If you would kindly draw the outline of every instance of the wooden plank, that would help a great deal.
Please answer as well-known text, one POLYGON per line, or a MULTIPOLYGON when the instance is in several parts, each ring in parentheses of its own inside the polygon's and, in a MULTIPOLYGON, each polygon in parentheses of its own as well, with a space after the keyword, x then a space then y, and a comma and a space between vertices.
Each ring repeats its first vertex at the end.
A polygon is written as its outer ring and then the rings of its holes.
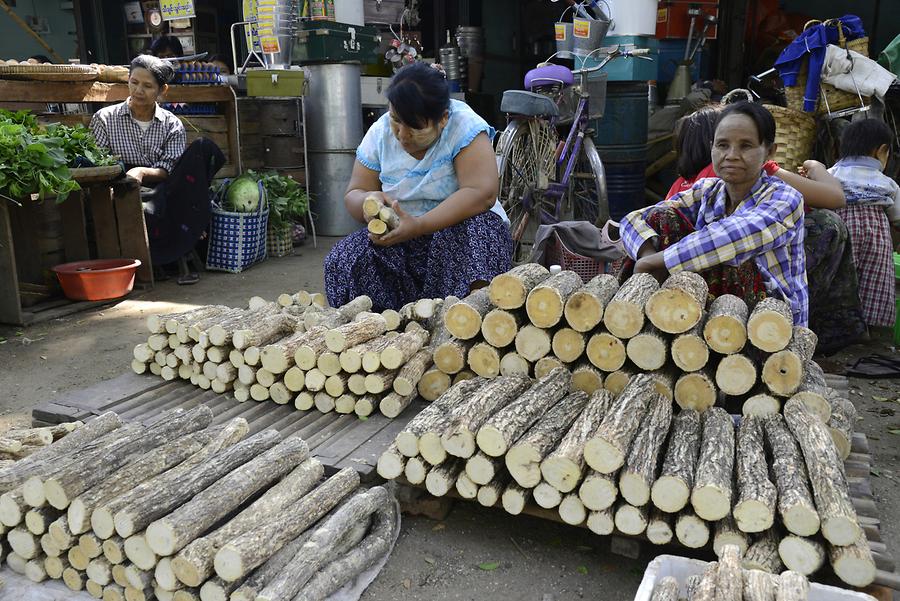
POLYGON ((51 309, 45 309, 43 304, 32 307, 27 311, 22 311, 22 321, 23 325, 31 325, 55 319, 76 313, 113 304, 118 302, 127 297, 112 300, 90 301, 67 301, 64 305, 51 309))
POLYGON ((66 262, 85 260, 90 259, 90 252, 87 234, 83 195, 79 193, 70 195, 60 206, 63 222, 63 238, 66 262))
MULTIPOLYGON (((18 250, 15 254, 17 275, 20 282, 43 283, 44 279, 41 262, 41 250, 39 246, 40 238, 38 212, 35 201, 25 200, 22 207, 11 207, 10 216, 14 246, 18 250)), ((55 202, 53 199, 46 202, 55 202)))
POLYGON ((121 255, 127 258, 137 259, 141 261, 136 273, 136 279, 153 285, 152 262, 151 258, 143 208, 140 200, 139 189, 130 187, 122 187, 112 200, 116 215, 117 232, 121 255))
MULTIPOLYGON (((112 103, 124 101, 128 96, 128 85, 123 83, 83 82, 50 82, 28 81, 0 80, 0 97, 9 102, 57 102, 80 103, 85 102, 112 103)), ((234 96, 228 86, 202 85, 170 85, 167 93, 164 97, 165 102, 233 102, 234 96)))
POLYGON ((232 151, 232 157, 231 162, 236 165, 238 172, 244 171, 243 170, 240 148, 239 129, 237 115, 237 99, 230 87, 225 87, 232 96, 231 102, 224 102, 220 108, 223 110, 227 125, 228 125, 229 147, 232 151))
POLYGON ((88 194, 89 205, 93 219, 95 237, 97 248, 98 258, 118 258, 122 256, 119 242, 118 229, 112 197, 112 190, 107 186, 96 185, 90 188, 88 194))
POLYGON ((228 133, 228 124, 226 116, 222 115, 212 115, 208 116, 178 116, 184 125, 187 132, 202 135, 213 133, 228 133))
POLYGON ((71 391, 57 397, 52 402, 58 404, 92 410, 101 408, 112 403, 124 401, 166 386, 167 382, 157 377, 145 375, 140 375, 129 372, 86 388, 71 391))
POLYGON ((92 412, 83 408, 68 406, 52 402, 46 402, 32 409, 32 422, 36 424, 40 423, 55 424, 73 421, 82 421, 92 416, 92 412))
POLYGON ((19 295, 19 284, 15 256, 15 252, 8 201, 0 199, 0 323, 5 323, 19 325, 23 325, 23 318, 19 295))

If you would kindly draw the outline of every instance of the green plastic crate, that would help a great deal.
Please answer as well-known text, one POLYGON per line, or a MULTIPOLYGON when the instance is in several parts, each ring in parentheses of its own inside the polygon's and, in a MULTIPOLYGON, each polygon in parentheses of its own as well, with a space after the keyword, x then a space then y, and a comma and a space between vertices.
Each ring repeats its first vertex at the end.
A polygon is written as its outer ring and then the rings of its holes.
POLYGON ((900 253, 893 253, 893 257, 895 272, 895 278, 900 280, 900 253))
POLYGON ((291 69, 289 70, 251 70, 247 72, 247 95, 253 97, 296 97, 303 96, 305 91, 305 81, 304 72, 300 69, 291 69))
POLYGON ((381 37, 377 29, 372 27, 363 27, 328 21, 306 21, 297 33, 292 55, 293 62, 302 64, 324 62, 358 62, 364 64, 373 64, 379 61, 378 49, 381 37))

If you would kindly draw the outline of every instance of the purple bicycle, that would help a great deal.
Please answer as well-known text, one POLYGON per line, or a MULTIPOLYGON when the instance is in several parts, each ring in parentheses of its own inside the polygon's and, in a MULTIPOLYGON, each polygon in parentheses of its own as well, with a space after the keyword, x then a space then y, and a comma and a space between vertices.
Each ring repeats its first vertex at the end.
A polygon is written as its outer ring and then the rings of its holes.
POLYGON ((499 198, 510 219, 512 236, 515 243, 514 261, 528 257, 537 226, 568 220, 586 220, 601 226, 609 217, 605 170, 592 139, 588 121, 602 117, 605 106, 606 77, 588 80, 588 74, 599 70, 618 57, 634 57, 648 59, 646 49, 624 50, 617 45, 598 65, 573 71, 566 67, 548 62, 555 54, 525 75, 525 90, 509 90, 504 92, 500 109, 508 115, 508 125, 499 137, 496 149, 497 165, 500 178, 499 198), (561 138, 558 130, 569 126, 565 139, 561 138))

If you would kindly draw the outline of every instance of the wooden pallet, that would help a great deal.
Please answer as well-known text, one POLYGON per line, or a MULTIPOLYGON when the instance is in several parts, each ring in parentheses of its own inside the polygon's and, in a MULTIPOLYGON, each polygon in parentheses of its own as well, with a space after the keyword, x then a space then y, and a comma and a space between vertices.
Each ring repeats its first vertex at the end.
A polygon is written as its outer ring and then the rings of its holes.
POLYGON ((299 436, 308 442, 312 454, 322 462, 328 475, 346 467, 355 467, 363 481, 377 479, 375 469, 378 458, 409 420, 425 406, 424 402, 416 401, 393 421, 377 413, 364 420, 354 415, 324 414, 316 410, 298 411, 288 405, 279 405, 269 401, 240 403, 229 394, 218 394, 210 390, 205 391, 182 380, 167 382, 156 376, 128 373, 88 388, 74 391, 37 406, 31 411, 34 424, 49 424, 88 419, 108 411, 114 411, 125 420, 150 424, 165 411, 174 408, 191 408, 201 404, 209 406, 215 415, 213 424, 220 424, 238 416, 248 420, 251 434, 267 428, 276 428, 284 437, 299 436))

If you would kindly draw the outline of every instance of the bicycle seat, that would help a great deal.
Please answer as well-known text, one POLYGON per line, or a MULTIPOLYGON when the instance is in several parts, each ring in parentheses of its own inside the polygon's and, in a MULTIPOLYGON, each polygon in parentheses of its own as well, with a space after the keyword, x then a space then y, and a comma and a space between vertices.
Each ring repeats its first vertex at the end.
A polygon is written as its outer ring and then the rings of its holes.
POLYGON ((503 93, 501 104, 501 111, 505 113, 515 114, 535 117, 542 116, 549 116, 554 117, 558 116, 559 112, 558 106, 548 97, 540 94, 521 90, 508 90, 503 93))
POLYGON ((562 65, 548 64, 528 71, 525 77, 524 87, 528 90, 532 90, 538 86, 558 84, 565 86, 570 86, 574 84, 574 75, 570 69, 562 65))

